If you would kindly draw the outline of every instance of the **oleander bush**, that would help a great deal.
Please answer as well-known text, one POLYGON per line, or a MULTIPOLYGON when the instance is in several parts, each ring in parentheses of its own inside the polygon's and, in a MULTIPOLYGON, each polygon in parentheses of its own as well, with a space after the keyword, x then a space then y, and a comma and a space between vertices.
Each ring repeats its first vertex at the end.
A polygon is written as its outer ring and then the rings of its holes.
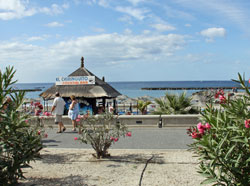
POLYGON ((247 86, 245 81, 240 74, 238 74, 239 80, 233 80, 240 84, 246 92, 242 97, 235 99, 230 99, 231 96, 225 97, 223 91, 220 91, 215 94, 215 97, 219 97, 220 99, 221 108, 215 109, 212 105, 208 105, 201 117, 201 121, 197 126, 188 129, 188 134, 195 140, 190 146, 191 150, 198 156, 199 162, 199 168, 198 172, 206 178, 201 184, 232 186, 250 186, 250 106, 250 96, 249 87, 247 86))
POLYGON ((117 117, 113 115, 108 113, 104 113, 104 114, 97 116, 80 117, 78 120, 82 120, 79 122, 80 136, 78 139, 76 136, 75 140, 79 140, 84 143, 86 144, 90 144, 95 151, 96 152, 94 155, 97 159, 108 157, 111 155, 108 153, 108 149, 112 146, 111 145, 118 141, 120 137, 131 136, 131 132, 129 132, 127 127, 122 123, 120 123, 117 117))
POLYGON ((18 81, 13 80, 15 72, 16 72, 13 67, 6 67, 5 71, 0 71, 0 181, 1 185, 14 185, 20 178, 24 178, 22 168, 29 167, 30 161, 34 160, 37 156, 42 147, 40 131, 37 130, 37 127, 31 128, 28 123, 29 117, 28 113, 22 112, 22 104, 24 100, 25 92, 21 91, 16 92, 11 86, 18 81))

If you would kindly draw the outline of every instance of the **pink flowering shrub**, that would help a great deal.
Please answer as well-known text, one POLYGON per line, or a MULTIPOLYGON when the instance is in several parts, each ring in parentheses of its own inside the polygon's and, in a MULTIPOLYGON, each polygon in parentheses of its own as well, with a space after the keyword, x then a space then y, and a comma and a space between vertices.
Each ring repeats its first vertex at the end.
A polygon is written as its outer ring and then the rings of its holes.
POLYGON ((223 98, 222 92, 217 93, 216 97, 222 96, 221 109, 216 109, 212 106, 208 106, 202 114, 201 121, 196 127, 189 128, 187 133, 195 140, 190 146, 191 150, 199 157, 199 173, 207 178, 201 184, 218 185, 229 186, 240 185, 245 186, 250 185, 250 114, 249 110, 250 102, 250 94, 249 89, 245 84, 245 82, 239 74, 239 80, 235 81, 241 84, 246 93, 240 98, 233 100, 223 98))
POLYGON ((41 136, 39 135, 37 130, 35 130, 29 125, 30 115, 21 111, 20 110, 24 101, 25 95, 24 91, 17 92, 10 86, 17 82, 13 80, 15 72, 14 67, 7 67, 5 71, 6 72, 0 71, 0 185, 17 185, 17 183, 20 178, 24 178, 23 173, 23 168, 28 167, 31 161, 35 160, 39 152, 43 147, 41 140, 41 136), (5 100, 8 96, 10 101, 6 104, 5 100))
POLYGON ((132 134, 128 130, 126 126, 118 121, 118 120, 114 115, 106 113, 102 115, 96 116, 82 117, 78 119, 82 120, 78 123, 80 131, 80 137, 78 138, 74 138, 75 140, 79 140, 84 143, 89 144, 92 146, 95 151, 96 152, 94 156, 99 159, 100 158, 102 158, 110 156, 110 154, 108 154, 108 150, 111 146, 113 144, 117 142, 118 142, 120 137, 124 137, 126 136, 131 137, 132 134))

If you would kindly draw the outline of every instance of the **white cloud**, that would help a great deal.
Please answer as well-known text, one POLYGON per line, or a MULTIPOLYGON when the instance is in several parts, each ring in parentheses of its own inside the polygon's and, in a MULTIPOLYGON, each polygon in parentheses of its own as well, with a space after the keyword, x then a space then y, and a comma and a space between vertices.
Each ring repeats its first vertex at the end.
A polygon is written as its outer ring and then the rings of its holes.
POLYGON ((162 6, 164 5, 160 4, 159 6, 163 7, 167 16, 169 17, 182 19, 187 20, 195 20, 195 17, 190 13, 180 10, 177 9, 167 5, 162 6))
POLYGON ((95 32, 101 33, 106 31, 105 30, 104 28, 95 28, 97 27, 91 29, 95 32))
POLYGON ((144 2, 146 1, 144 0, 126 0, 135 6, 137 6, 137 4, 144 2))
POLYGON ((44 40, 46 38, 39 36, 33 36, 29 38, 28 37, 27 41, 33 41, 44 40))
POLYGON ((145 14, 149 12, 149 10, 145 9, 136 8, 130 7, 123 7, 119 6, 114 9, 119 12, 125 13, 139 20, 143 20, 145 18, 145 14))
POLYGON ((26 5, 27 4, 20 0, 11 0, 5 1, 7 0, 0 0, 0 19, 5 20, 13 19, 18 18, 26 17, 27 16, 31 16, 35 14, 36 12, 36 10, 32 8, 28 9, 26 6, 26 5))
POLYGON ((125 32, 123 33, 128 35, 132 33, 132 30, 128 29, 126 29, 123 31, 125 32))
POLYGON ((213 41, 215 37, 225 37, 226 35, 226 30, 223 28, 210 28, 203 30, 199 33, 203 36, 207 38, 207 40, 205 41, 211 42, 213 41))
POLYGON ((0 0, 0 19, 4 20, 19 19, 25 17, 34 15, 38 13, 42 13, 51 14, 51 15, 63 13, 63 10, 68 8, 68 4, 59 5, 55 4, 52 4, 51 8, 45 7, 41 8, 33 7, 29 7, 29 1, 19 0, 0 0))
POLYGON ((104 34, 92 36, 79 37, 79 38, 73 40, 63 41, 51 46, 42 47, 35 45, 25 44, 18 42, 0 42, 0 68, 7 64, 14 64, 20 74, 20 81, 25 81, 31 77, 37 77, 36 80, 33 79, 29 81, 52 81, 53 80, 48 78, 55 78, 53 71, 60 69, 64 70, 72 67, 72 59, 77 60, 83 55, 93 64, 98 65, 102 63, 103 65, 112 63, 139 62, 159 60, 159 61, 175 54, 175 52, 181 49, 185 46, 185 37, 181 35, 176 34, 160 35, 162 34, 154 35, 146 35, 120 34, 114 33, 112 34, 104 34), (26 68, 24 67, 36 65, 36 68, 26 68), (43 76, 43 79, 38 78, 43 76), (47 75, 43 74, 46 72, 47 75))
POLYGON ((188 23, 184 25, 186 26, 184 27, 191 27, 192 25, 188 23))
POLYGON ((39 12, 47 14, 52 15, 62 14, 64 11, 64 9, 68 9, 69 5, 68 4, 64 4, 60 6, 61 5, 53 4, 52 3, 51 8, 46 7, 40 8, 39 7, 39 12))
POLYGON ((53 22, 46 24, 46 26, 51 27, 60 27, 65 26, 61 23, 56 22, 53 22))
POLYGON ((151 31, 149 30, 143 30, 143 34, 145 34, 146 35, 151 33, 151 31))
POLYGON ((109 2, 106 0, 99 0, 98 4, 103 7, 109 7, 109 2))
POLYGON ((130 16, 126 15, 125 15, 121 17, 117 20, 124 22, 128 24, 133 24, 132 18, 130 16))
POLYGON ((168 24, 154 24, 150 26, 161 32, 170 31, 176 30, 177 29, 173 26, 168 24))
POLYGON ((223 0, 217 1, 219 0, 208 0, 210 1, 202 0, 176 0, 173 2, 177 3, 182 6, 187 7, 194 10, 195 11, 201 12, 204 14, 208 14, 209 16, 213 15, 218 20, 218 16, 224 20, 230 21, 234 23, 239 25, 242 28, 248 32, 249 32, 248 24, 249 26, 250 22, 249 19, 250 21, 249 9, 247 9, 247 6, 243 6, 247 3, 242 3, 242 1, 237 1, 223 0), (210 13, 213 12, 213 14, 210 13))

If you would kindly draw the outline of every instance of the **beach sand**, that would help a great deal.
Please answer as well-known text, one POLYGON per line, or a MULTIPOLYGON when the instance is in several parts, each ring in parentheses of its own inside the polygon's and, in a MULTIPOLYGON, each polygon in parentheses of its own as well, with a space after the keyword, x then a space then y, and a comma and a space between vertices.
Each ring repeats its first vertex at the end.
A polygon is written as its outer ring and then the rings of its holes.
POLYGON ((91 149, 58 149, 46 148, 41 151, 42 159, 31 163, 32 168, 24 168, 25 176, 28 180, 21 180, 19 185, 47 185, 45 186, 54 185, 68 185, 73 186, 77 185, 86 186, 134 186, 139 185, 141 174, 148 159, 150 159, 154 154, 154 157, 148 164, 143 176, 142 183, 143 186, 198 186, 203 179, 196 171, 198 166, 197 162, 197 158, 193 157, 192 153, 186 150, 117 150, 113 149, 109 150, 111 157, 107 159, 95 159, 91 154, 95 152, 91 149))

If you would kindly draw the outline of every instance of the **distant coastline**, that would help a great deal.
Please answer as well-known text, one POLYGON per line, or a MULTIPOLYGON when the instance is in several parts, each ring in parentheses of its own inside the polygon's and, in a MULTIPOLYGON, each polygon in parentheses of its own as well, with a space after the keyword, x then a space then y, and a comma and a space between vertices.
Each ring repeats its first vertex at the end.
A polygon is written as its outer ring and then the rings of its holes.
MULTIPOLYGON (((187 95, 190 96, 194 93, 200 90, 199 87, 201 88, 212 87, 238 87, 238 84, 232 81, 132 81, 128 82, 106 82, 108 83, 122 94, 132 98, 135 98, 143 96, 148 96, 156 98, 159 97, 164 96, 167 91, 171 93, 182 93, 180 92, 186 91, 187 95), (162 88, 173 87, 181 89, 179 90, 153 90, 155 91, 149 90, 143 90, 141 89, 146 87, 149 88, 155 88, 153 87, 162 88), (182 90, 186 88, 186 87, 190 87, 197 88, 196 90, 192 89, 193 90, 182 90)), ((40 93, 54 85, 54 83, 18 83, 14 85, 13 84, 14 88, 21 89, 33 89, 40 88, 41 90, 42 91, 29 92, 28 91, 26 97, 29 98, 35 98, 33 99, 39 98, 40 93)))

